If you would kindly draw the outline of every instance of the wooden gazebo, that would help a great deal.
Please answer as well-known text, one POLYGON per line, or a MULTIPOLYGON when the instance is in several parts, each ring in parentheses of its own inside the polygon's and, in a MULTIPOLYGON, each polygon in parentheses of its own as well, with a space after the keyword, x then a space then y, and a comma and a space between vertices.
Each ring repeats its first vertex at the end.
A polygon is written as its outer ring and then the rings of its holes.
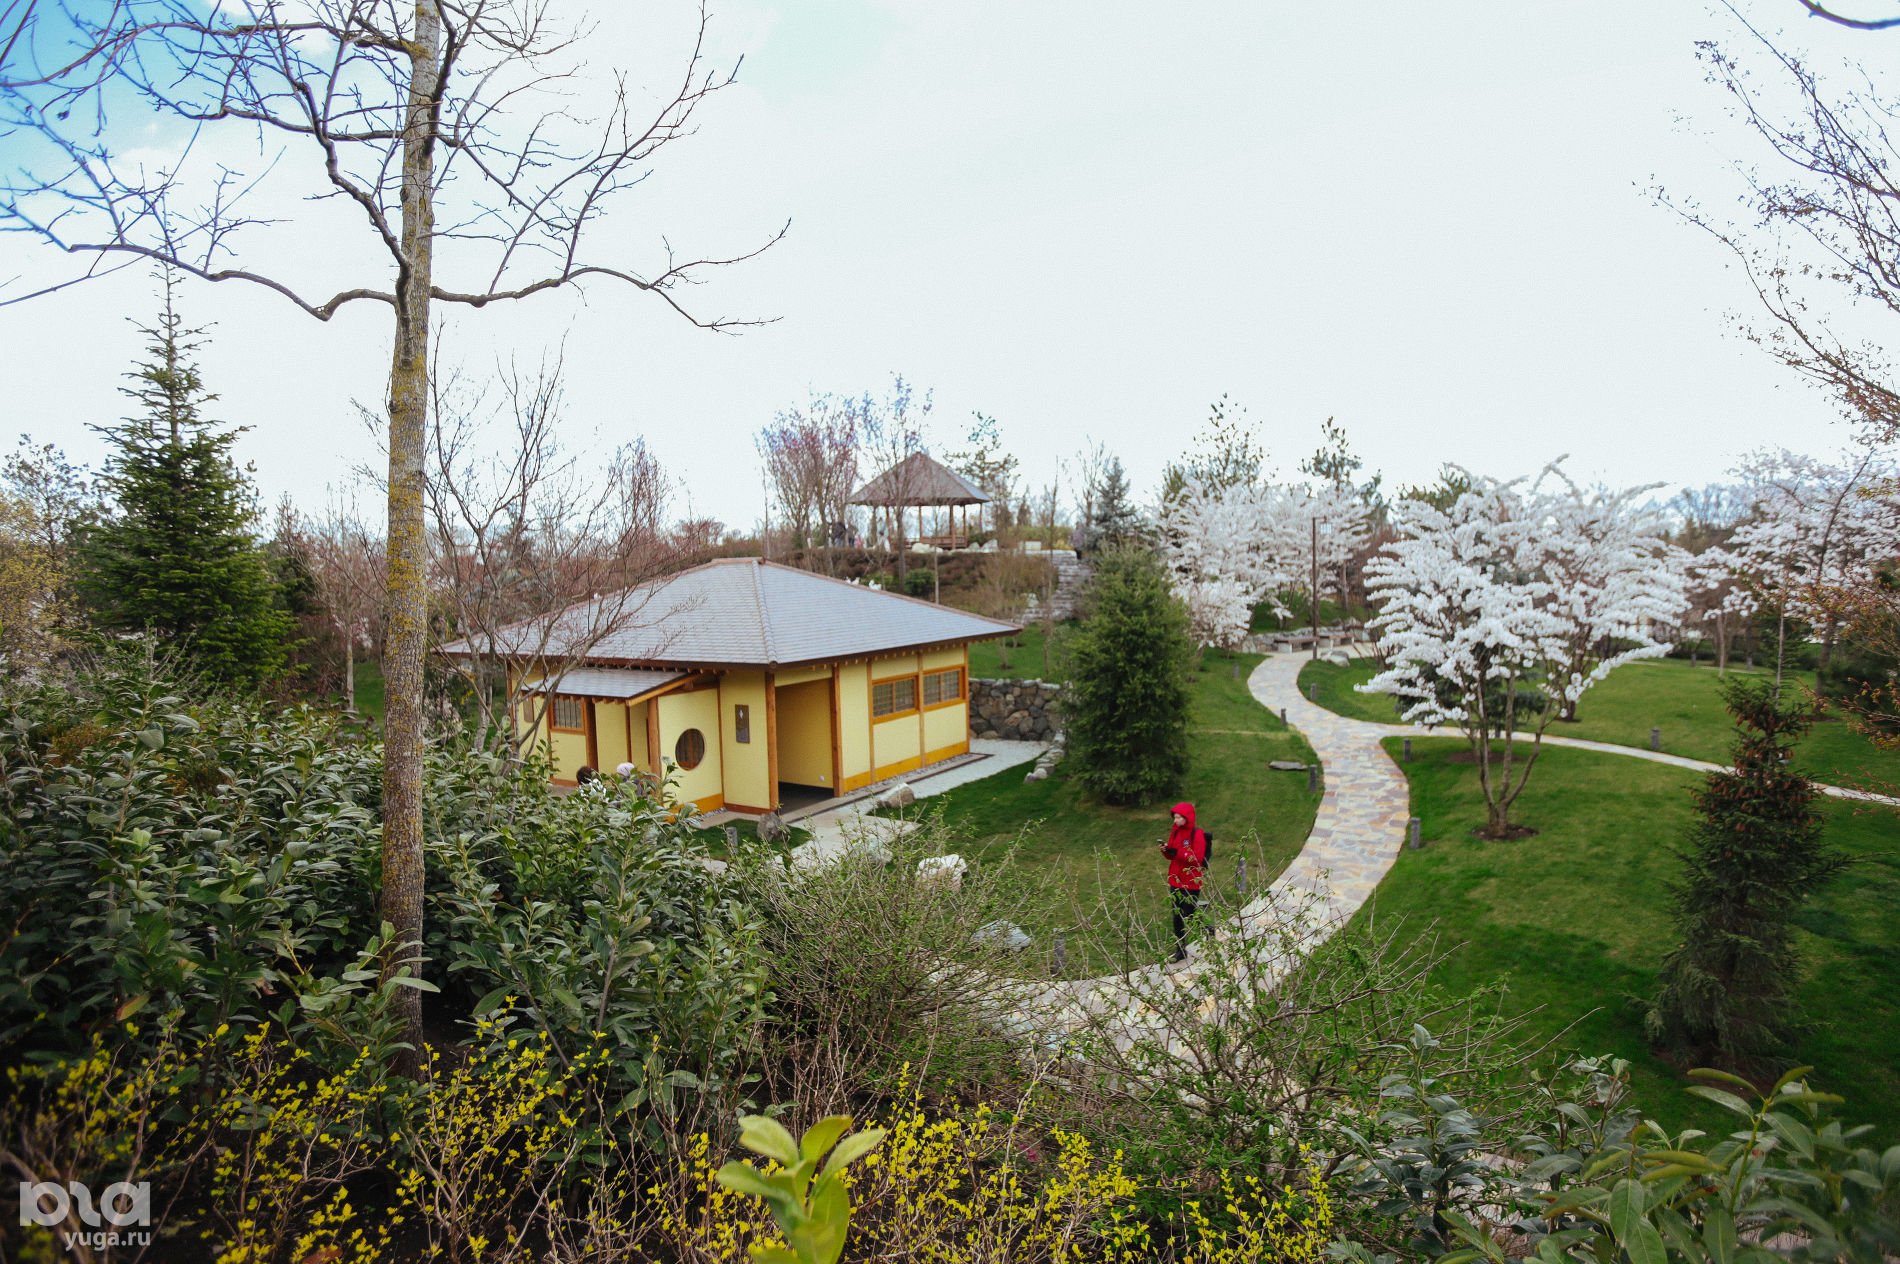
POLYGON ((969 506, 978 506, 977 529, 982 527, 982 507, 992 499, 964 477, 920 450, 873 478, 853 493, 848 503, 872 508, 874 516, 878 510, 888 511, 895 526, 896 545, 901 554, 906 541, 904 510, 915 508, 917 528, 914 542, 952 549, 964 547, 970 538, 969 506), (923 509, 949 508, 949 532, 930 536, 924 531, 923 509), (957 509, 963 509, 960 530, 957 509))

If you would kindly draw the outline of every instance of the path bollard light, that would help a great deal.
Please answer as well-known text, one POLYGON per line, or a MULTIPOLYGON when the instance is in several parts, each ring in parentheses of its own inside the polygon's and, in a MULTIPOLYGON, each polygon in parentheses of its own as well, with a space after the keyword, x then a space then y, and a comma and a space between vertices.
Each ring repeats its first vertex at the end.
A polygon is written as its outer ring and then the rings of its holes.
POLYGON ((1052 969, 1053 976, 1059 978, 1063 976, 1066 968, 1066 944, 1063 932, 1059 929, 1054 932, 1054 947, 1052 969))
POLYGON ((1308 765, 1309 781, 1309 793, 1318 791, 1319 787, 1319 765, 1315 764, 1308 765))
POLYGON ((1284 724, 1288 723, 1288 715, 1287 708, 1283 707, 1280 710, 1280 718, 1282 723, 1284 724))
POLYGON ((1232 678, 1237 681, 1238 678, 1238 663, 1236 662, 1232 664, 1232 678))
POLYGON ((1317 686, 1316 682, 1308 685, 1308 701, 1316 703, 1317 686))
POLYGON ((1242 856, 1237 863, 1236 876, 1237 890, 1240 895, 1244 896, 1247 888, 1247 864, 1246 857, 1242 856))
POLYGON ((1421 818, 1413 817, 1408 819, 1407 848, 1414 850, 1422 849, 1421 829, 1421 818))
POLYGON ((1402 761, 1408 763, 1412 760, 1412 740, 1409 736, 1402 739, 1402 761))
POLYGON ((1657 726, 1650 729, 1650 749, 1657 752, 1661 752, 1660 730, 1657 726))
POLYGON ((724 831, 728 848, 731 854, 736 856, 738 849, 738 831, 735 825, 727 825, 724 831))

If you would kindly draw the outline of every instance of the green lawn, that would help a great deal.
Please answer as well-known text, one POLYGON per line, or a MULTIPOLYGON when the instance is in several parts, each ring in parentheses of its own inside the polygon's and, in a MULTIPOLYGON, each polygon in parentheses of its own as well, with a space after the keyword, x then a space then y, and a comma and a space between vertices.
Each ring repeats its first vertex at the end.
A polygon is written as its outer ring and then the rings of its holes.
POLYGON ((1309 661, 1301 669, 1298 679, 1300 691, 1322 707, 1347 717, 1378 723, 1400 723, 1400 718, 1393 698, 1388 695, 1360 693, 1353 686, 1370 681, 1376 669, 1370 660, 1360 659, 1343 666, 1323 661, 1309 661))
MULTIPOLYGON (((1216 839, 1210 884, 1232 891, 1239 857, 1248 855, 1250 891, 1279 872, 1304 843, 1321 796, 1307 793, 1305 775, 1267 770, 1268 760, 1312 760, 1311 748, 1250 696, 1245 682, 1260 656, 1209 651, 1195 680, 1190 769, 1182 797, 1197 804, 1200 822, 1216 839)), ((1167 919, 1166 864, 1156 845, 1167 829, 1168 804, 1120 809, 1088 801, 1060 769, 1045 781, 1025 785, 1020 767, 956 788, 925 803, 942 806, 946 820, 973 833, 976 861, 1030 825, 1021 863, 1062 866, 1073 906, 1056 910, 1045 924, 1027 926, 1044 953, 1055 925, 1075 926, 1088 916, 1103 893, 1126 894, 1137 915, 1153 924, 1167 919)), ((1115 969, 1120 950, 1105 944, 1085 951, 1075 935, 1070 950, 1071 975, 1115 969)))
MULTIPOLYGON (((1661 729, 1662 751, 1710 762, 1727 762, 1733 738, 1731 721, 1721 702, 1719 674, 1711 667, 1693 667, 1681 660, 1664 659, 1631 663, 1617 670, 1582 696, 1577 722, 1552 722, 1548 735, 1578 738, 1648 749, 1651 726, 1661 729)), ((1868 780, 1900 781, 1900 753, 1880 751, 1836 717, 1822 720, 1797 747, 1796 766, 1825 783, 1836 784, 1868 780)), ((1300 673, 1300 688, 1318 685, 1317 703, 1340 714, 1380 722, 1397 722, 1387 697, 1355 692, 1351 686, 1369 681, 1375 670, 1370 660, 1358 660, 1347 666, 1310 662, 1300 673)), ((1786 679, 1801 690, 1813 686, 1813 673, 1790 673, 1786 679)), ((1762 675, 1766 672, 1731 669, 1731 675, 1762 675)))
POLYGON ((1032 624, 1016 637, 1009 639, 1017 644, 1006 645, 999 639, 973 643, 969 649, 969 675, 974 678, 990 678, 1041 679, 1058 682, 1067 678, 1060 654, 1061 642, 1070 624, 1056 624, 1053 641, 1045 658, 1045 637, 1040 625, 1032 624))
MULTIPOLYGON (((354 668, 354 679, 357 710, 375 724, 381 724, 385 707, 385 687, 379 659, 371 658, 357 660, 354 668)), ((342 708, 343 700, 340 694, 335 701, 338 709, 342 708)))
MULTIPOLYGON (((1587 1053, 1612 1052, 1631 1059, 1645 1108, 1668 1125, 1713 1126, 1723 1121, 1679 1090, 1683 1080, 1646 1051, 1639 1013, 1626 1000, 1650 995, 1663 951, 1673 942, 1665 886, 1680 870, 1671 850, 1691 817, 1690 793, 1703 774, 1586 751, 1546 748, 1514 818, 1541 833, 1512 843, 1481 842, 1471 834, 1485 819, 1475 768, 1443 761, 1465 743, 1443 738, 1414 741, 1415 759, 1405 767, 1427 847, 1404 852, 1361 917, 1402 915, 1419 928, 1434 922, 1446 943, 1462 943, 1441 971, 1439 982, 1459 991, 1505 977, 1515 1009, 1544 1008, 1531 1019, 1534 1030, 1550 1036, 1575 1022, 1562 1047, 1587 1053)), ((1801 919, 1800 947, 1806 969, 1800 996, 1816 1026, 1797 1047, 1823 1087, 1848 1095, 1853 1118, 1876 1123, 1888 1142, 1900 1134, 1900 835, 1900 820, 1891 812, 1868 813, 1826 801, 1830 839, 1860 862, 1813 900, 1801 919)))

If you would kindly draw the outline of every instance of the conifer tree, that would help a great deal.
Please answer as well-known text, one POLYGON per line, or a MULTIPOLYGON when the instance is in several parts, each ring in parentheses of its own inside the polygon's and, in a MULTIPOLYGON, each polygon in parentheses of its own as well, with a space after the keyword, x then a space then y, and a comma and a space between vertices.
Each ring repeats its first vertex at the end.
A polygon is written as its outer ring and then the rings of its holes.
POLYGON ((80 586, 97 626, 115 632, 152 632, 212 680, 252 688, 282 675, 291 620, 278 601, 277 583, 255 533, 258 515, 248 468, 239 468, 229 454, 241 429, 221 426, 201 413, 217 397, 206 391, 193 358, 203 331, 185 328, 173 302, 169 275, 158 326, 141 328, 151 339, 145 362, 128 375, 134 384, 122 389, 142 410, 115 427, 99 427, 116 447, 102 480, 116 507, 108 519, 86 533, 80 547, 80 586))
POLYGON ((1670 887, 1681 944, 1664 959, 1657 996, 1646 1021, 1650 1038, 1685 1065, 1713 1065, 1739 1071, 1764 1070, 1785 1045, 1798 1011, 1792 995, 1799 968, 1790 925, 1799 904, 1847 864, 1846 856, 1824 845, 1815 785, 1787 762, 1790 746, 1811 723, 1804 711, 1785 702, 1771 683, 1735 678, 1724 687, 1724 699, 1742 732, 1734 750, 1734 770, 1711 773, 1695 798, 1696 818, 1678 855, 1686 866, 1682 880, 1670 887))
POLYGON ((1143 525, 1140 514, 1132 502, 1132 492, 1123 464, 1118 457, 1110 456, 1092 500, 1094 505, 1091 521, 1087 525, 1095 548, 1106 549, 1139 543, 1143 534, 1143 525))
POLYGON ((1187 771, 1188 674, 1193 653, 1185 607, 1173 593, 1164 567, 1150 550, 1133 548, 1108 551, 1100 556, 1086 598, 1087 616, 1071 643, 1071 679, 1062 699, 1069 755, 1085 788, 1110 804, 1138 804, 1164 800, 1177 791, 1187 771))

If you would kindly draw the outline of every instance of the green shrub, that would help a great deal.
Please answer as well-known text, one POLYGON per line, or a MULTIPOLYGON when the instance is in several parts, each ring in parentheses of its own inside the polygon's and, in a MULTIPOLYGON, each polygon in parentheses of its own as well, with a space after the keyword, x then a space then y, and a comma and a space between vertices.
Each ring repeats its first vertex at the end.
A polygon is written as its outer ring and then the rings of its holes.
POLYGON ((782 1080, 774 1089, 829 1110, 824 1094, 887 1089, 910 1071, 925 1069, 937 1079, 980 1083, 1012 1074, 1014 1041, 989 1022, 1000 976, 1010 974, 1017 961, 1003 937, 984 930, 1001 921, 1040 923, 1056 874, 1028 872, 1015 862, 1013 849, 998 846, 956 880, 919 873, 919 860, 955 850, 962 842, 935 817, 924 816, 910 833, 848 849, 836 862, 788 872, 780 857, 755 855, 739 870, 741 892, 762 920, 762 942, 769 962, 769 1041, 786 1052, 770 1070, 782 1080))
POLYGON ((1788 763, 1793 744, 1810 726, 1805 707, 1783 701, 1770 681, 1736 677, 1725 683, 1722 696, 1740 728, 1731 771, 1712 772, 1695 797, 1696 818, 1680 854, 1685 874, 1671 889, 1680 944, 1663 959, 1656 998, 1645 1023, 1650 1037, 1683 1061, 1752 1070, 1769 1063, 1782 1045, 1794 1018, 1793 990, 1799 975, 1792 920, 1807 896, 1847 865, 1845 855, 1824 845, 1815 784, 1788 763))
POLYGON ((684 826, 638 797, 552 793, 545 767, 453 742, 428 752, 426 953, 433 982, 379 979, 377 954, 387 945, 378 914, 381 750, 373 735, 311 710, 266 710, 227 697, 189 698, 140 649, 106 651, 66 687, 7 693, 0 701, 0 913, 13 933, 0 944, 0 1049, 16 1057, 68 1053, 139 1015, 226 1046, 269 1025, 327 1065, 347 1065, 367 1049, 380 1057, 394 1036, 384 1017, 394 987, 444 987, 431 1016, 449 1024, 494 1012, 512 995, 517 1013, 570 1057, 605 1032, 614 1077, 630 1106, 723 1076, 752 1037, 763 978, 751 917, 704 864, 702 846, 684 826))
MULTIPOLYGON (((1628 1099, 1628 1065, 1619 1059, 1577 1059, 1548 1084, 1543 1107, 1511 1148, 1526 1160, 1515 1171, 1463 1160, 1453 1181, 1463 1197, 1441 1197, 1444 1171, 1432 1158, 1449 1126, 1472 1117, 1446 1086, 1400 1075, 1386 1085, 1396 1112, 1416 1121, 1413 1140, 1382 1150, 1366 1147, 1356 1167, 1358 1197, 1377 1199, 1375 1212, 1395 1217, 1405 1239, 1403 1258, 1458 1264, 1529 1257, 1543 1264, 1590 1264, 1618 1260, 1672 1264, 1884 1263, 1900 1244, 1894 1201, 1900 1194, 1900 1145, 1879 1153, 1864 1143, 1869 1126, 1846 1126, 1832 1115, 1842 1098, 1814 1091, 1801 1078, 1808 1068, 1790 1071, 1765 1092, 1717 1071, 1691 1072, 1705 1082, 1689 1089, 1738 1115, 1738 1130, 1720 1138, 1692 1130, 1671 1136, 1628 1099)), ((1337 1258, 1364 1263, 1387 1259, 1356 1243, 1336 1250, 1337 1258)))
POLYGON ((1164 568, 1151 550, 1118 548, 1098 554, 1095 573, 1083 597, 1087 616, 1068 644, 1070 680, 1062 702, 1070 765, 1087 790, 1111 804, 1141 804, 1161 801, 1177 792, 1188 768, 1187 724, 1190 698, 1189 674, 1194 654, 1185 608, 1172 592, 1164 568))

